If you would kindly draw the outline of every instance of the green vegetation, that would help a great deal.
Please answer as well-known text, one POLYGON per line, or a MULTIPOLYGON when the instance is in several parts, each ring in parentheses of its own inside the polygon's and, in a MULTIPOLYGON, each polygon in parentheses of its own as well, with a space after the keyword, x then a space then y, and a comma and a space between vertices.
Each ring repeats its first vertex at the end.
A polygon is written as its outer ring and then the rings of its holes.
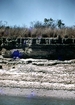
POLYGON ((20 37, 59 37, 60 36, 62 38, 75 38, 75 26, 69 27, 66 26, 62 21, 63 20, 58 19, 60 20, 56 20, 56 21, 51 18, 49 19, 45 18, 43 23, 39 21, 33 22, 31 22, 31 24, 30 28, 24 27, 26 26, 22 27, 15 26, 13 27, 7 26, 7 22, 6 21, 4 25, 1 20, 0 23, 0 37, 10 37, 11 39, 11 37, 15 38, 20 37))

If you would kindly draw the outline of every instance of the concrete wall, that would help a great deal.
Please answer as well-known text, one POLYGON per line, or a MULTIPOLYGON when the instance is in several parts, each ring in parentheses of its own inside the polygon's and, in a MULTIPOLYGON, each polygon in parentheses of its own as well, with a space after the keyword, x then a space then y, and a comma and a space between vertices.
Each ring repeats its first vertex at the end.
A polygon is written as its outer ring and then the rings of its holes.
POLYGON ((15 46, 19 46, 28 45, 26 46, 30 45, 28 46, 33 45, 40 45, 44 44, 45 45, 58 44, 73 44, 74 46, 75 42, 75 39, 63 38, 65 39, 58 38, 60 39, 56 38, 43 38, 39 39, 35 38, 21 38, 13 39, 5 38, 1 38, 0 41, 0 46, 5 45, 9 45, 10 43, 10 46, 15 45, 15 46))
MULTIPOLYGON (((75 39, 70 39, 66 38, 64 39, 58 38, 60 39, 54 38, 43 38, 39 39, 35 38, 24 38, 10 39, 2 38, 4 39, 0 39, 0 47, 1 49, 4 48, 8 50, 13 49, 23 49, 24 51, 24 56, 22 57, 27 58, 29 57, 34 58, 40 58, 55 59, 63 60, 66 59, 75 59, 75 39)), ((5 56, 7 57, 7 52, 5 56)))

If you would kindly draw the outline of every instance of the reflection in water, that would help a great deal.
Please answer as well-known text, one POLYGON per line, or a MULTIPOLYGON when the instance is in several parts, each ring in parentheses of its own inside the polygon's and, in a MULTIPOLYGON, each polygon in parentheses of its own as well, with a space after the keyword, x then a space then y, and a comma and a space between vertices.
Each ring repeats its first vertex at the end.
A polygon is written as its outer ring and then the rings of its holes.
POLYGON ((0 105, 75 105, 75 100, 71 100, 65 99, 67 100, 62 99, 58 99, 48 98, 34 98, 33 94, 30 94, 32 95, 26 98, 24 97, 16 97, 4 96, 0 96, 0 105))

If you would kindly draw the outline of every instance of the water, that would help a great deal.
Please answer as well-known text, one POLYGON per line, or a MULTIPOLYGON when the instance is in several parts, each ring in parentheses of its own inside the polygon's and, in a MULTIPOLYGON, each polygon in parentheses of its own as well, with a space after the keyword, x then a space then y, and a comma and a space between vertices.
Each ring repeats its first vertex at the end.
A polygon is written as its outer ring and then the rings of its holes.
POLYGON ((46 98, 32 98, 18 97, 14 97, 10 96, 12 97, 8 96, 0 96, 0 105, 75 105, 75 100, 71 100, 67 99, 66 100, 60 99, 46 98))

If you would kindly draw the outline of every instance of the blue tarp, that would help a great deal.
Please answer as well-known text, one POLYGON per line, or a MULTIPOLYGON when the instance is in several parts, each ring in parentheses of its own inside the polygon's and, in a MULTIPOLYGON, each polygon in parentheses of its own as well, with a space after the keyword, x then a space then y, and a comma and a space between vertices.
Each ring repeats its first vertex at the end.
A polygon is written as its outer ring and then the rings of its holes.
POLYGON ((18 58, 22 58, 23 54, 17 50, 16 50, 12 53, 12 57, 16 59, 18 56, 18 58))

